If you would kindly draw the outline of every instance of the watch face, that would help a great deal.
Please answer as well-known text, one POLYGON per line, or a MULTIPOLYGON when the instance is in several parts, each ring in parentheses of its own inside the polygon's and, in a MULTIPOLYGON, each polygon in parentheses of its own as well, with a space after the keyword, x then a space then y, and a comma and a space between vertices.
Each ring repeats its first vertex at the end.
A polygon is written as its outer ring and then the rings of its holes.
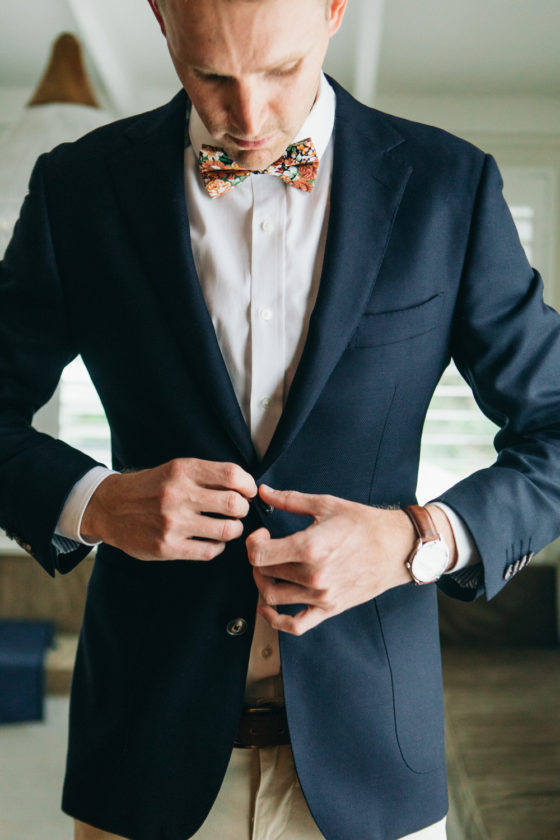
POLYGON ((445 571, 449 563, 449 551, 447 546, 444 541, 440 540, 431 540, 422 544, 417 551, 411 560, 410 567, 413 576, 419 583, 427 583, 436 581, 445 571))

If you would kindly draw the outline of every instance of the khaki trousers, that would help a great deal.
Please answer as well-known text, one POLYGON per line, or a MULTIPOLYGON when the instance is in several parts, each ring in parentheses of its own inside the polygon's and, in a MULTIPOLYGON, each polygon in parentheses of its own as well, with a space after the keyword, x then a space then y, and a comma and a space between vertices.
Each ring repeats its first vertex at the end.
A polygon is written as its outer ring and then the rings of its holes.
MULTIPOLYGON (((324 840, 310 813, 302 793, 296 774, 290 746, 279 746, 252 750, 234 749, 229 766, 217 799, 204 824, 194 836, 192 840, 324 840)), ((76 820, 74 840, 126 840, 121 837, 98 829, 76 820)), ((445 819, 434 826, 412 834, 401 840, 445 840, 445 819)))

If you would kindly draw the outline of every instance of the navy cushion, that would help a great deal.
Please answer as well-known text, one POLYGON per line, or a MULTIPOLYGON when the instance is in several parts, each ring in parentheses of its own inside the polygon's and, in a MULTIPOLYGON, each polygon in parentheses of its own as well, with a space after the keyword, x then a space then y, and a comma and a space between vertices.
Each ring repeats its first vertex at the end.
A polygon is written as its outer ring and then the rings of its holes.
POLYGON ((44 662, 46 649, 52 645, 54 630, 53 622, 35 621, 0 620, 0 723, 43 720, 43 703, 45 683, 44 662))

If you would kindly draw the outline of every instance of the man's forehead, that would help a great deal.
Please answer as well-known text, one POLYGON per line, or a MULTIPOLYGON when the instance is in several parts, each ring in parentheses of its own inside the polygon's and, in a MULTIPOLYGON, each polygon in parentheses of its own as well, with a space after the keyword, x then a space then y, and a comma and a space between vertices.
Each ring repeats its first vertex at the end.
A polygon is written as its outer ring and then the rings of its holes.
POLYGON ((315 48, 322 35, 321 14, 317 20, 314 14, 307 17, 308 25, 293 27, 293 10, 301 12, 301 4, 308 4, 312 10, 323 9, 318 0, 164 0, 166 10, 163 14, 168 26, 167 36, 174 54, 183 64, 204 72, 223 76, 269 72, 298 61, 315 48))
MULTIPOLYGON (((243 2, 249 4, 255 4, 271 2, 273 0, 220 0, 220 2, 227 3, 243 2)), ((208 0, 175 0, 181 5, 185 5, 189 4, 194 6, 198 4, 208 4, 208 0)), ((161 10, 165 9, 168 4, 174 0, 157 0, 158 5, 161 10)), ((328 8, 330 6, 331 0, 313 0, 328 8)))
MULTIPOLYGON (((249 8, 269 5, 274 5, 279 0, 157 0, 158 6, 162 12, 166 12, 169 8, 182 9, 180 8, 196 11, 204 9, 207 10, 211 6, 221 6, 226 9, 235 5, 241 5, 249 8)), ((297 0, 297 6, 302 7, 307 1, 315 5, 319 5, 328 10, 331 4, 331 0, 297 0)), ((281 0, 283 9, 287 5, 285 0, 281 0)))

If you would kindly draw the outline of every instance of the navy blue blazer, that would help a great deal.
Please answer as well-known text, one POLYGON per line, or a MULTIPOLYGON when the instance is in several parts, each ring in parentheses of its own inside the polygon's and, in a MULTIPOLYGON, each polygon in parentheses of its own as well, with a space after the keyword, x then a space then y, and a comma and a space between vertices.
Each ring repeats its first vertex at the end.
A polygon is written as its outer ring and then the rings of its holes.
MULTIPOLYGON (((186 95, 182 92, 163 108, 104 127, 39 159, 0 277, 0 523, 52 574, 70 571, 88 551, 83 547, 61 554, 51 538, 70 487, 96 463, 82 453, 29 427, 33 413, 52 395, 64 365, 80 353, 98 390, 111 427, 114 468, 149 468, 180 456, 233 461, 274 487, 331 494, 371 505, 404 505, 414 501, 422 424, 433 391, 451 356, 471 386, 481 409, 500 425, 497 462, 456 485, 440 498, 464 518, 483 560, 469 589, 450 575, 440 585, 455 597, 494 596, 528 556, 560 534, 560 318, 542 302, 541 278, 528 265, 501 193, 501 180, 493 159, 443 131, 382 114, 358 103, 335 84, 337 99, 330 218, 323 274, 304 352, 275 435, 262 461, 257 457, 226 370, 193 265, 183 178, 186 95)), ((212 806, 228 763, 242 703, 257 597, 242 538, 212 562, 142 562, 106 544, 99 547, 89 588, 72 689, 70 738, 63 808, 74 817, 134 840, 184 840, 198 829, 212 806), (227 623, 238 616, 249 622, 245 635, 228 636, 227 623)), ((393 840, 441 819, 447 810, 440 661, 435 585, 417 587, 410 583, 345 612, 298 638, 281 633, 283 681, 296 768, 311 812, 327 840, 393 840)), ((254 505, 246 522, 246 534, 264 523, 276 537, 307 526, 308 519, 254 505)))

